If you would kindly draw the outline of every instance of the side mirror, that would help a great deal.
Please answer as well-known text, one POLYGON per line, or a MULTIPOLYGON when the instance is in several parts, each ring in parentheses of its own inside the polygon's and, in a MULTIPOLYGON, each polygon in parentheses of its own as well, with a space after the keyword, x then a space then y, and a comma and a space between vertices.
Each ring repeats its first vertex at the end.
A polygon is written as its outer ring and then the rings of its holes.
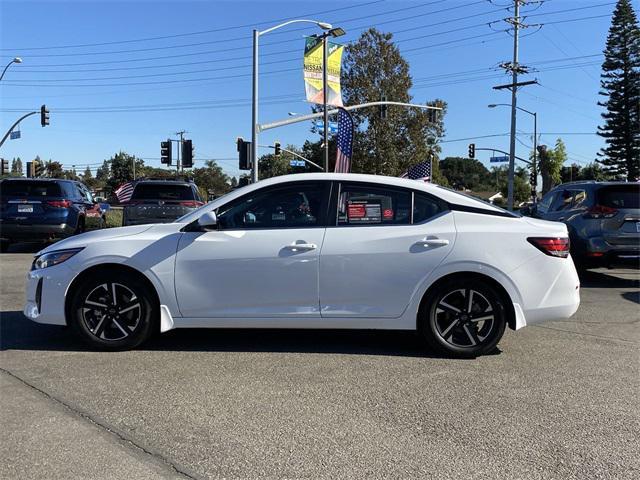
POLYGON ((213 230, 217 229, 218 222, 215 212, 211 211, 205 213, 200 217, 198 218, 197 223, 198 227, 205 231, 209 230, 213 230))

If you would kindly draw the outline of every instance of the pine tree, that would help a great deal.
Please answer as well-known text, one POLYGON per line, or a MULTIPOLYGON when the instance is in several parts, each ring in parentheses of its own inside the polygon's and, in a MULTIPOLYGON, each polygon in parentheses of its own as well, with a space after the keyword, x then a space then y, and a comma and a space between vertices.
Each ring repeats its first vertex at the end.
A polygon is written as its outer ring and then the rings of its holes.
POLYGON ((605 138, 606 145, 598 155, 606 172, 633 181, 640 178, 640 31, 637 18, 629 0, 618 0, 613 16, 604 53, 605 60, 602 66, 601 84, 602 90, 600 94, 608 98, 598 104, 606 108, 606 112, 602 114, 604 126, 598 126, 598 133, 605 138))

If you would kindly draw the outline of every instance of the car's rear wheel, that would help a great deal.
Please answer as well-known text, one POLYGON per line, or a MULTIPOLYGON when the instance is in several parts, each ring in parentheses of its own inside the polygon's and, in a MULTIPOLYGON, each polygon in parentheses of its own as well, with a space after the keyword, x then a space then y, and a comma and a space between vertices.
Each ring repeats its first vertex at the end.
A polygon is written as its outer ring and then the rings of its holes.
POLYGON ((444 283, 429 294, 429 298, 420 312, 420 331, 429 345, 440 353, 458 357, 471 358, 491 352, 503 336, 506 324, 506 310, 502 296, 493 288, 480 280, 452 280, 444 283))
POLYGON ((102 275, 93 275, 79 285, 73 296, 71 305, 69 323, 80 336, 92 347, 109 350, 118 350, 134 348, 150 337, 157 322, 158 308, 155 302, 155 297, 144 282, 135 276, 119 272, 108 272, 102 275))

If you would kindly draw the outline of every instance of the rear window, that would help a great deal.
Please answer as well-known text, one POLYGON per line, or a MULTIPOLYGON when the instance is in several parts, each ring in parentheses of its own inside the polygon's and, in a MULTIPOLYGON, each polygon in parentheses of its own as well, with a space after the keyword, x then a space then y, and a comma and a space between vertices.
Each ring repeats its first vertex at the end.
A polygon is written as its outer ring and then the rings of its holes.
POLYGON ((159 184, 141 183, 136 186, 131 200, 198 200, 194 195, 193 189, 190 185, 170 184, 159 184))
POLYGON ((5 180, 0 183, 0 195, 4 197, 62 197, 59 183, 48 181, 17 181, 5 180))
POLYGON ((628 184, 630 185, 625 185, 605 187, 599 191, 598 195, 600 204, 609 207, 621 209, 636 209, 640 208, 640 185, 634 184, 628 184))

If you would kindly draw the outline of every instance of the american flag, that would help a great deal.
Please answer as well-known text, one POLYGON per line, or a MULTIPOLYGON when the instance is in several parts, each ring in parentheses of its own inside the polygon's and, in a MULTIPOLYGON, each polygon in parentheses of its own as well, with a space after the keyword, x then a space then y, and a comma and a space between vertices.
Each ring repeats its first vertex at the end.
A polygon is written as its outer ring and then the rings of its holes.
POLYGON ((119 203, 127 203, 131 199, 134 188, 134 182, 126 182, 118 187, 114 192, 117 198, 119 203))
POLYGON ((339 108, 339 112, 337 141, 337 151, 335 167, 335 173, 349 173, 350 171, 353 142, 353 133, 354 127, 353 120, 349 112, 343 108, 339 108))
POLYGON ((411 167, 406 172, 401 175, 401 178, 405 178, 427 182, 431 182, 431 161, 425 161, 411 167))

